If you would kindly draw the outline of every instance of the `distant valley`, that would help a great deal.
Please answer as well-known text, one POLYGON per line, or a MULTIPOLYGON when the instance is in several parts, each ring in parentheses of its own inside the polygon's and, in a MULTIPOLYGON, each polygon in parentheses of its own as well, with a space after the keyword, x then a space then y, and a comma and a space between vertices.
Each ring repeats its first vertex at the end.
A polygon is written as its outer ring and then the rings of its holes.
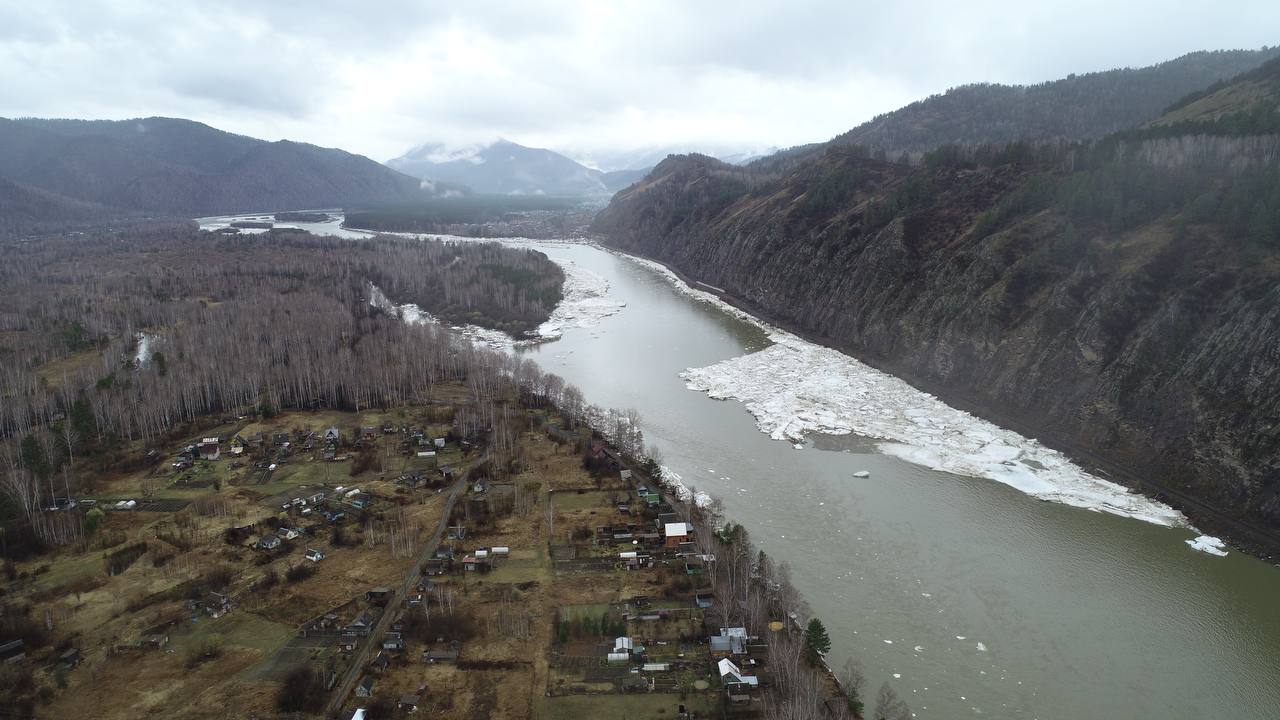
MULTIPOLYGON (((606 197, 640 180, 659 162, 670 154, 689 152, 692 148, 650 148, 591 153, 593 167, 573 159, 565 154, 548 149, 527 147, 507 140, 500 139, 491 143, 455 147, 439 143, 424 144, 386 163, 391 167, 421 179, 463 185, 478 193, 598 197, 606 197)), ((744 162, 759 157, 755 152, 734 151, 716 155, 723 161, 733 163, 744 162)))

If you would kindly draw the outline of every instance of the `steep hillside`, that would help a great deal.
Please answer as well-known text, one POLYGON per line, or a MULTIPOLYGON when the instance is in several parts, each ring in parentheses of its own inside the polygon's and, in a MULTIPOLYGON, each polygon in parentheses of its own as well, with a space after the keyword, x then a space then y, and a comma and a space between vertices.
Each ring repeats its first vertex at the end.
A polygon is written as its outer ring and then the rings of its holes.
POLYGON ((110 210, 101 206, 75 201, 44 191, 22 186, 0 178, 0 233, 0 237, 33 233, 60 231, 83 226, 87 223, 114 215, 110 210))
POLYGON ((434 188, 359 155, 289 141, 269 142, 226 133, 195 122, 165 118, 120 121, 28 120, 0 120, 0 177, 72 199, 125 210, 192 215, 242 211, 311 208, 386 201, 402 202, 434 196, 434 188))
POLYGON ((1251 51, 1196 52, 1150 67, 1089 73, 1031 86, 980 84, 962 86, 877 117, 833 139, 831 144, 859 144, 893 153, 925 152, 947 143, 984 144, 1036 138, 1091 139, 1146 123, 1160 116, 1165 108, 1184 96, 1247 71, 1280 54, 1280 47, 1251 51))
POLYGON ((766 317, 888 370, 965 407, 970 407, 1111 471, 1124 471, 1187 510, 1195 521, 1258 547, 1280 548, 1280 425, 1280 356, 1280 142, 1274 137, 1164 137, 1157 134, 1069 146, 1017 144, 971 151, 947 146, 918 167, 875 160, 860 148, 832 147, 786 169, 736 168, 698 155, 670 158, 643 182, 617 195, 592 226, 614 247, 661 260, 690 277, 724 289, 732 299, 766 317))
POLYGON ((613 191, 605 182, 604 173, 584 166, 554 151, 527 147, 505 140, 499 140, 490 144, 455 151, 439 144, 424 145, 386 163, 391 167, 419 178, 464 185, 477 192, 497 194, 532 194, 567 196, 608 195, 613 191))

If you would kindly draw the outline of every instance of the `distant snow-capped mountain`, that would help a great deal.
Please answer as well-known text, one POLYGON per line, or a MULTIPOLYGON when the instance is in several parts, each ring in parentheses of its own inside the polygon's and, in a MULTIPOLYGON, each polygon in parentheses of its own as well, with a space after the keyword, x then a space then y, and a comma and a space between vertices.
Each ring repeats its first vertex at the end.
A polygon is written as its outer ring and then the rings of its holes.
POLYGON ((551 150, 527 147, 500 138, 495 142, 464 146, 450 146, 439 142, 422 145, 387 163, 392 168, 423 179, 466 185, 476 192, 502 194, 536 194, 566 196, 592 196, 609 195, 619 188, 613 186, 605 172, 587 167, 551 150))

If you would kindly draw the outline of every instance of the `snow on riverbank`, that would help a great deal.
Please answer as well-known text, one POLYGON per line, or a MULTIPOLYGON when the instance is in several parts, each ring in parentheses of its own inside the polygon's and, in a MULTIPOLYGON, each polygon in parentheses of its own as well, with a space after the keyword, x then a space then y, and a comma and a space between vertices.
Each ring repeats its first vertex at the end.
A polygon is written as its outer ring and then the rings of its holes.
POLYGON ((681 374, 690 389, 705 392, 712 398, 740 400, 755 417, 759 428, 775 439, 800 442, 807 433, 855 434, 883 441, 876 446, 883 453, 919 465, 954 474, 992 479, 1041 499, 1137 519, 1169 527, 1188 527, 1187 519, 1177 510, 1083 471, 1059 452, 951 406, 903 381, 842 354, 773 327, 732 306, 712 294, 691 288, 664 266, 645 259, 632 258, 668 278, 682 292, 715 306, 768 332, 774 346, 707 367, 689 369, 681 374))
MULTIPOLYGON (((609 297, 609 284, 603 277, 568 260, 552 258, 563 269, 565 277, 561 302, 555 307, 548 320, 541 324, 532 338, 516 340, 502 332, 473 325, 450 326, 452 330, 476 343, 499 349, 509 350, 517 346, 531 344, 561 337, 566 329, 595 327, 604 318, 619 312, 626 304, 609 297)), ((406 322, 440 324, 439 320, 412 303, 399 305, 388 298, 378 287, 370 285, 370 304, 390 312, 399 311, 406 322)))
POLYGON ((510 342, 507 346, 536 343, 561 337, 566 329, 595 327, 603 318, 619 313, 627 304, 609 296, 609 283, 604 277, 565 258, 553 256, 548 249, 589 243, 567 239, 551 241, 517 237, 501 238, 473 238, 461 236, 432 234, 426 235, 401 234, 407 236, 451 242, 496 242, 508 247, 533 249, 543 253, 561 268, 565 276, 561 300, 546 321, 539 326, 536 336, 525 340, 510 342))
MULTIPOLYGON (((565 281, 562 290, 563 297, 546 322, 541 324, 533 337, 517 341, 500 332, 472 325, 458 326, 452 328, 475 342, 502 349, 560 338, 566 329, 595 327, 602 319, 623 310, 626 304, 609 296, 609 283, 605 278, 567 259, 553 256, 545 251, 551 248, 594 243, 578 239, 540 240, 518 237, 480 238, 451 235, 398 232, 376 233, 344 227, 345 217, 340 211, 328 210, 331 220, 325 223, 275 223, 275 227, 304 229, 317 234, 333 234, 345 237, 369 238, 378 234, 422 240, 429 239, 458 243, 495 242, 510 247, 534 249, 544 253, 564 271, 565 281)), ((250 220, 274 223, 274 214, 199 217, 200 229, 215 230, 228 227, 233 221, 250 220)), ((380 302, 370 302, 390 311, 400 307, 408 321, 438 323, 437 319, 411 304, 399 306, 380 294, 380 302)), ((242 233, 263 233, 266 229, 244 229, 242 233)))
POLYGON ((672 486, 678 499, 684 502, 688 502, 692 498, 697 507, 706 507, 712 503, 712 497, 705 492, 692 488, 685 483, 682 476, 665 465, 661 466, 663 479, 672 486))
MULTIPOLYGON (((390 313, 399 313, 401 318, 408 324, 425 324, 442 325, 440 320, 413 303, 397 304, 388 298, 377 286, 369 284, 370 297, 369 304, 390 313)), ((472 325, 449 326, 454 332, 476 344, 499 349, 510 349, 514 342, 511 337, 499 331, 472 325)))

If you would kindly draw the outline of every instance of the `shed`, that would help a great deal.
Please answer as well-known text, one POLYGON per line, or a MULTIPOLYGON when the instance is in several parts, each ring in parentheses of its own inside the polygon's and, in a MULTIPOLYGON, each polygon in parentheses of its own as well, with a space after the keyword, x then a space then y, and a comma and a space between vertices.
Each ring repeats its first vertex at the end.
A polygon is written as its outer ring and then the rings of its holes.
POLYGON ((404 651, 405 645, 400 632, 388 632, 384 637, 382 643, 382 648, 387 651, 399 653, 404 651))
POLYGON ((424 651, 423 656, 423 661, 427 663, 438 663, 455 662, 458 658, 460 652, 456 649, 446 649, 444 650, 432 650, 424 651))
POLYGON ((401 696, 397 704, 399 710, 412 713, 416 711, 420 702, 420 697, 417 695, 407 694, 401 696))
POLYGON ((199 455, 202 459, 209 460, 217 460, 220 456, 220 445, 216 438, 211 439, 206 439, 201 442, 198 448, 199 455))

